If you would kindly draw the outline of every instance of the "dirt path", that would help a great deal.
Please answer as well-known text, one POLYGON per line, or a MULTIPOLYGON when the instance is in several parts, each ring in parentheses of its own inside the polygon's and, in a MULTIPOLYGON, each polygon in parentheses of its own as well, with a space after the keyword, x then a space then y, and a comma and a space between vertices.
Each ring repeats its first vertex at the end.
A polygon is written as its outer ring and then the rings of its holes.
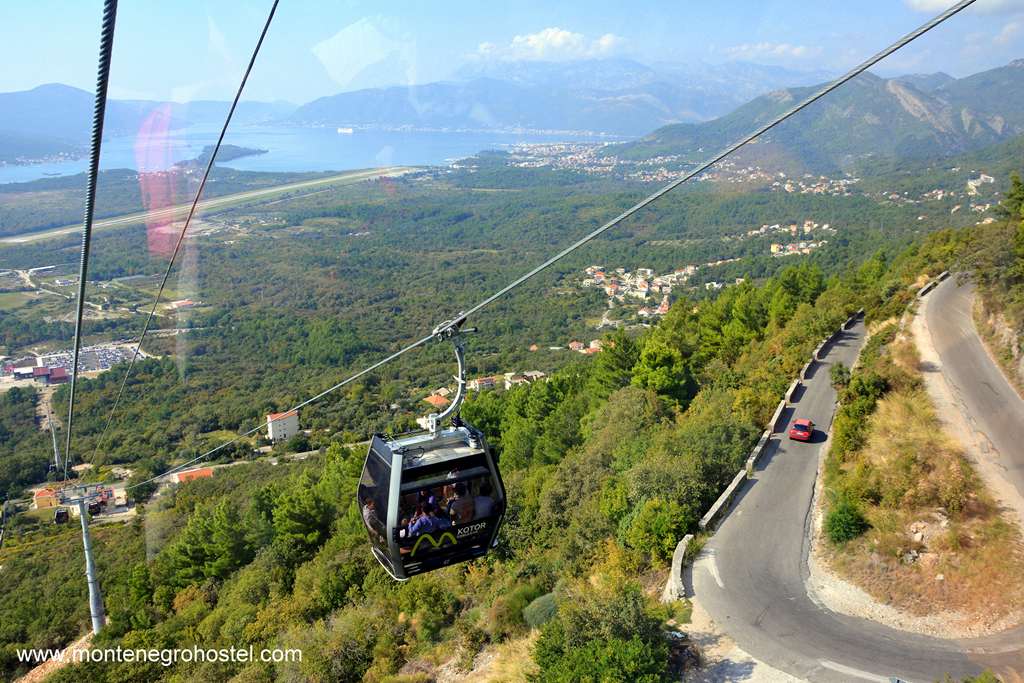
POLYGON ((53 396, 57 388, 56 386, 44 386, 39 393, 39 398, 36 404, 36 413, 40 429, 48 432, 50 428, 50 419, 53 417, 55 427, 60 427, 59 423, 52 415, 52 402, 53 396))

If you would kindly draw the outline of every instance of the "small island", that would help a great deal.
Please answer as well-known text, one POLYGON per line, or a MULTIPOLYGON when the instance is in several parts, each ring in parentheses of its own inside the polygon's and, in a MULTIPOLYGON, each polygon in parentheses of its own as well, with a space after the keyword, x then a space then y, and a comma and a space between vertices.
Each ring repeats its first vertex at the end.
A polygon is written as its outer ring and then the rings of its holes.
MULTIPOLYGON (((227 162, 243 157, 264 154, 268 152, 266 149, 250 148, 234 145, 222 144, 217 154, 217 162, 227 162)), ((206 145, 195 159, 181 162, 181 165, 206 165, 209 161, 214 149, 214 145, 206 145)))

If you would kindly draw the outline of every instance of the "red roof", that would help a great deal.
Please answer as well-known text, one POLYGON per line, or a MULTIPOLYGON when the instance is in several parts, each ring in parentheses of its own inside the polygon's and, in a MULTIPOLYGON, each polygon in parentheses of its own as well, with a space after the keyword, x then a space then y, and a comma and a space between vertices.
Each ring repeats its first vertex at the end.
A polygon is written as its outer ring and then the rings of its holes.
POLYGON ((68 379, 67 369, 60 367, 52 368, 49 374, 49 378, 52 380, 61 379, 68 379))
POLYGON ((55 496, 55 491, 51 489, 47 488, 43 488, 38 490, 34 494, 34 498, 37 498, 45 496, 55 496))
POLYGON ((177 473, 177 478, 180 483, 202 478, 212 477, 214 473, 213 469, 209 467, 184 471, 177 473))
POLYGON ((279 413, 272 413, 268 414, 267 418, 268 422, 280 420, 289 417, 293 416, 297 416, 297 410, 292 410, 287 412, 279 413))
POLYGON ((450 404, 449 400, 441 396, 436 395, 432 395, 425 398, 424 400, 432 405, 437 408, 442 408, 446 407, 450 404))
POLYGON ((50 367, 33 367, 33 377, 44 377, 50 374, 50 367))

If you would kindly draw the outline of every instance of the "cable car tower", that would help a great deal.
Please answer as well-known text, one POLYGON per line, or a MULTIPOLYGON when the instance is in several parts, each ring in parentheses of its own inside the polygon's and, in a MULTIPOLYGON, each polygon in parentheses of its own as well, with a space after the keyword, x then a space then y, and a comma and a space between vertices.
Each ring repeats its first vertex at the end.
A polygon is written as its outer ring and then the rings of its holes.
POLYGON ((460 330, 464 316, 435 327, 434 337, 453 343, 458 368, 456 396, 444 411, 427 415, 425 431, 394 438, 379 434, 373 435, 359 484, 357 495, 374 556, 394 579, 404 581, 414 575, 483 556, 495 545, 506 506, 505 492, 497 464, 482 432, 461 419, 458 412, 465 395, 466 388, 463 334, 476 329, 460 330), (446 428, 442 426, 449 417, 452 425, 446 428))
POLYGON ((97 501, 106 496, 105 488, 101 485, 76 485, 61 489, 58 493, 58 499, 61 505, 77 507, 81 521, 83 545, 85 558, 85 570, 89 591, 90 614, 93 633, 99 634, 105 622, 104 606, 93 557, 91 538, 89 528, 91 509, 96 509, 97 501))
POLYGON ((48 414, 47 421, 51 435, 54 460, 53 462, 49 467, 49 472, 59 472, 61 469, 61 460, 56 435, 54 423, 54 416, 51 409, 48 414))

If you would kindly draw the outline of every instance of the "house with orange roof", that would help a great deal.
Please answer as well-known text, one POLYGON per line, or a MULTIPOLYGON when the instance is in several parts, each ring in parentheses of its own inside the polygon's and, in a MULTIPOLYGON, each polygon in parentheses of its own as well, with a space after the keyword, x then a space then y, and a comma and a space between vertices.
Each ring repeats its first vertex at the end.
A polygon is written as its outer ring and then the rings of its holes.
POLYGON ((299 432, 298 412, 296 409, 281 413, 271 413, 267 415, 268 433, 268 438, 275 443, 285 441, 295 435, 299 432))
POLYGON ((50 488, 43 488, 36 491, 33 495, 33 507, 36 509, 41 509, 55 507, 59 504, 58 496, 56 491, 50 488))
POLYGON ((179 472, 174 474, 172 478, 177 483, 184 483, 189 481, 193 481, 197 479, 208 478, 214 476, 214 469, 210 467, 203 467, 179 472))
POLYGON ((437 394, 432 394, 423 400, 432 405, 435 409, 442 410, 450 405, 450 401, 446 398, 437 394))

